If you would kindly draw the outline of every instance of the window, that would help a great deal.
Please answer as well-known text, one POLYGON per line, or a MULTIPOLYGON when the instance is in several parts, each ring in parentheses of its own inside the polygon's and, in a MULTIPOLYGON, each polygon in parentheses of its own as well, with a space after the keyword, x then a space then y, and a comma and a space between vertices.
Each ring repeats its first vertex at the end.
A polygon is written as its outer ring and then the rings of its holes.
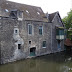
POLYGON ((17 33, 17 30, 15 30, 15 33, 17 33))
POLYGON ((21 44, 18 44, 18 49, 21 49, 21 44))
POLYGON ((11 11, 10 16, 14 19, 18 18, 17 17, 17 11, 11 11))
POLYGON ((21 18, 23 18, 23 12, 21 11, 18 12, 18 17, 21 18))
POLYGON ((46 48, 46 41, 43 41, 43 48, 46 48))
POLYGON ((18 28, 14 28, 14 34, 18 35, 19 33, 19 29, 18 28))
POLYGON ((32 25, 30 23, 28 26, 28 34, 32 34, 32 25))
POLYGON ((31 44, 31 41, 29 41, 29 44, 31 44))
POLYGON ((43 26, 39 26, 39 34, 42 35, 43 33, 43 26))

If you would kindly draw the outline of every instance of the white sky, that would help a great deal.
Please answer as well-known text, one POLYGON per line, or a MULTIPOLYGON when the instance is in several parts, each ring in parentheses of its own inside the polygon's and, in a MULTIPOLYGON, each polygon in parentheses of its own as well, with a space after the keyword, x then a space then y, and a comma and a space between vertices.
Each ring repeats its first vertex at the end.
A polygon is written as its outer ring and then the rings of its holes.
POLYGON ((44 12, 47 13, 45 12, 52 13, 58 11, 59 11, 60 14, 62 18, 66 16, 67 15, 67 11, 68 13, 72 7, 72 0, 8 0, 10 1, 19 2, 17 3, 22 3, 30 5, 37 6, 41 7, 44 12))

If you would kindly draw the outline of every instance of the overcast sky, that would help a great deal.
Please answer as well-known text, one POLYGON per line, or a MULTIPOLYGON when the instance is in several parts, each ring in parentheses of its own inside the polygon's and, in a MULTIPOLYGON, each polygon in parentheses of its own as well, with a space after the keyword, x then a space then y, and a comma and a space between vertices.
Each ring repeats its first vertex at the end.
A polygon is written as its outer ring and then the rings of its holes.
POLYGON ((17 3, 22 3, 30 5, 37 6, 41 7, 44 12, 47 13, 45 12, 52 13, 58 11, 59 11, 60 14, 62 18, 66 16, 67 15, 67 11, 68 13, 72 7, 72 0, 8 0, 10 1, 19 2, 17 3))

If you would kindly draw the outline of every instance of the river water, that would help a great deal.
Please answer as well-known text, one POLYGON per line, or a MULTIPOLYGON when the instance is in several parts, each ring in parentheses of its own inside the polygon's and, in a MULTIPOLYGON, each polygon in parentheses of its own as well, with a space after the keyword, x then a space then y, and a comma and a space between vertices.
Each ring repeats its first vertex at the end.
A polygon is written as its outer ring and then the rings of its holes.
POLYGON ((72 72, 72 54, 71 53, 61 52, 59 53, 57 53, 43 56, 37 57, 35 58, 22 60, 10 63, 4 65, 0 65, 0 72, 72 72))

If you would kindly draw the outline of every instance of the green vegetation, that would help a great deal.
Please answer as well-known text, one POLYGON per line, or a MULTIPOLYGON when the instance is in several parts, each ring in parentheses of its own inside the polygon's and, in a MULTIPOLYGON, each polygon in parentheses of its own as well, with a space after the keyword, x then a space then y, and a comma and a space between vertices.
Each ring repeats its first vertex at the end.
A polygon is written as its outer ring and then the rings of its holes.
POLYGON ((71 12, 68 12, 67 16, 62 19, 63 22, 65 26, 67 35, 67 38, 71 39, 72 37, 72 10, 69 11, 71 12))

